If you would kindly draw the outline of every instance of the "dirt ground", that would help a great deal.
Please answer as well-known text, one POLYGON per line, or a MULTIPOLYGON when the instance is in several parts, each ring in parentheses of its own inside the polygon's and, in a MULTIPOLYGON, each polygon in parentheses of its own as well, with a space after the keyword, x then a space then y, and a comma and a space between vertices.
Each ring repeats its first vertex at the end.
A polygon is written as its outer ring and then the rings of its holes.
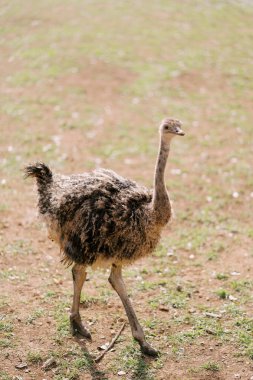
POLYGON ((95 1, 54 1, 41 2, 4 2, 1 14, 1 57, 0 68, 2 101, 0 120, 0 216, 0 380, 64 380, 119 379, 162 380, 253 379, 253 279, 253 227, 252 223, 253 189, 252 171, 253 135, 252 28, 252 3, 186 1, 184 7, 172 1, 118 3, 112 0, 105 4, 95 1), (183 120, 186 137, 174 140, 165 179, 173 202, 174 215, 173 222, 165 228, 161 242, 154 255, 125 268, 124 274, 128 290, 148 340, 160 351, 159 359, 153 360, 142 356, 127 324, 113 349, 97 365, 93 359, 99 354, 99 346, 111 341, 126 318, 120 301, 108 282, 109 271, 90 271, 82 294, 81 314, 92 335, 92 343, 70 335, 68 315, 72 297, 71 270, 60 263, 60 251, 47 237, 45 228, 37 218, 35 185, 29 180, 24 182, 22 168, 28 163, 40 160, 49 164, 52 170, 63 173, 80 173, 98 167, 110 168, 149 187, 153 187, 153 174, 158 146, 158 126, 161 119, 169 114, 183 120), (42 364, 51 358, 54 364, 45 369, 42 364))

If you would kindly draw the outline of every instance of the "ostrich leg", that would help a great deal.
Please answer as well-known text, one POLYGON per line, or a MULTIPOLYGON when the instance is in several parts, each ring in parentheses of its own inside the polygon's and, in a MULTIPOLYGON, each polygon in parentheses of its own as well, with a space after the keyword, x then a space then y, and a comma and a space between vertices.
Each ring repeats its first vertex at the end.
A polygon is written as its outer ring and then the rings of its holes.
POLYGON ((86 267, 81 265, 75 264, 72 269, 72 271, 74 290, 73 301, 71 310, 70 319, 71 331, 74 336, 78 333, 83 336, 91 340, 91 336, 88 330, 83 326, 80 315, 79 310, 80 303, 80 299, 82 287, 86 278, 86 267))
POLYGON ((132 305, 128 297, 125 285, 122 277, 122 273, 121 266, 116 266, 114 263, 112 266, 110 275, 108 280, 112 286, 119 296, 122 302, 126 312, 131 328, 134 339, 137 340, 140 345, 141 349, 143 353, 154 357, 158 355, 158 352, 152 348, 150 344, 146 341, 143 330, 139 323, 132 305))

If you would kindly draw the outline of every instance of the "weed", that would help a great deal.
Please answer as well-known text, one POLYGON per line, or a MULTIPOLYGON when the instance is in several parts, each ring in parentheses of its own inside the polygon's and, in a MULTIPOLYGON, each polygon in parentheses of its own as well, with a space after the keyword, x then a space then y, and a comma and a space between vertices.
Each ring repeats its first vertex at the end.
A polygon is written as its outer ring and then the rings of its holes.
POLYGON ((238 292, 241 292, 247 289, 252 289, 252 285, 253 283, 252 281, 244 280, 243 280, 232 281, 230 284, 232 288, 233 289, 238 292))
POLYGON ((220 365, 218 363, 211 361, 208 362, 202 365, 202 368, 208 371, 210 371, 215 372, 220 371, 220 365))
POLYGON ((3 380, 12 380, 13 378, 12 376, 8 375, 8 373, 6 371, 0 370, 0 379, 3 380))
POLYGON ((222 273, 217 273, 216 275, 216 279, 221 280, 226 280, 230 277, 226 274, 222 273))
POLYGON ((33 364, 37 364, 43 361, 42 357, 40 353, 35 351, 29 351, 27 355, 27 361, 33 364))
POLYGON ((130 345, 126 346, 120 353, 120 368, 118 367, 116 371, 120 369, 124 369, 128 374, 131 370, 132 374, 132 377, 130 377, 134 380, 154 380, 153 372, 141 354, 140 355, 139 347, 134 341, 132 345, 130 345))
POLYGON ((27 324, 31 324, 36 320, 42 316, 44 315, 44 310, 42 309, 37 309, 39 310, 35 310, 32 314, 28 316, 27 320, 27 324))
POLYGON ((11 332, 13 331, 13 327, 12 323, 8 322, 0 321, 0 331, 7 332, 11 332))
POLYGON ((10 339, 6 338, 2 338, 1 340, 0 338, 0 347, 5 348, 9 348, 13 347, 13 344, 10 339))
POLYGON ((224 299, 228 298, 228 294, 226 290, 222 289, 220 289, 216 291, 216 294, 220 297, 218 298, 224 299))

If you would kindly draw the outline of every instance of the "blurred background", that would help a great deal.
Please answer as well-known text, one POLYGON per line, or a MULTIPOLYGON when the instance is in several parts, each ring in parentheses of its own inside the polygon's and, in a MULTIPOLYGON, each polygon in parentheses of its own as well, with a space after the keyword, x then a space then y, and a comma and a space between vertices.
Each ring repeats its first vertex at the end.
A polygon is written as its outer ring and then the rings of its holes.
POLYGON ((252 374, 253 340, 252 299, 253 229, 252 222, 253 188, 252 166, 253 162, 253 106, 253 1, 174 1, 170 0, 144 1, 47 0, 31 1, 1 1, 0 18, 0 50, 1 105, 0 124, 0 267, 2 321, 0 346, 5 363, 0 378, 9 380, 20 372, 12 365, 21 359, 27 362, 30 371, 23 379, 43 378, 41 363, 53 354, 57 359, 57 367, 46 377, 52 379, 116 379, 121 370, 125 379, 205 379, 209 378, 226 379, 236 378, 249 379, 252 374), (110 168, 147 186, 152 188, 154 167, 158 148, 158 124, 167 115, 182 120, 186 137, 174 139, 166 175, 166 182, 174 204, 175 217, 172 226, 165 229, 161 245, 153 257, 146 259, 125 270, 128 287, 147 334, 162 354, 158 361, 149 363, 141 357, 128 329, 113 353, 107 355, 100 367, 96 368, 91 357, 99 343, 107 342, 123 314, 121 305, 108 286, 105 292, 106 276, 102 273, 90 274, 91 285, 83 299, 84 311, 96 340, 86 350, 69 338, 67 312, 71 299, 72 287, 70 273, 61 266, 56 246, 47 241, 45 231, 36 218, 36 197, 33 185, 22 180, 22 169, 25 164, 39 160, 46 162, 55 171, 68 174, 88 171, 98 167, 110 168), (47 327, 49 336, 45 336, 45 328, 38 332, 40 324, 47 327), (207 318, 206 312, 214 313, 217 317, 207 318), (36 339, 33 332, 37 324, 36 339))

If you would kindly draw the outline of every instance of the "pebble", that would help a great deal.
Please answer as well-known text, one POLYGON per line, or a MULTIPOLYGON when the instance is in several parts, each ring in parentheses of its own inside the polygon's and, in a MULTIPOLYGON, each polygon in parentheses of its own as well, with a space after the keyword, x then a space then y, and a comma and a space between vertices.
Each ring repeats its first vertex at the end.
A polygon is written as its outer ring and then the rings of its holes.
POLYGON ((236 301, 237 299, 237 298, 231 295, 228 296, 230 297, 228 297, 230 301, 236 301))
POLYGON ((106 343, 98 347, 99 350, 106 350, 108 348, 109 344, 109 342, 106 343))
POLYGON ((27 368, 27 364, 25 363, 22 363, 15 365, 15 368, 18 369, 23 369, 27 368))
POLYGON ((126 372, 122 371, 119 371, 118 374, 118 376, 122 376, 126 375, 126 372))
POLYGON ((220 319, 222 316, 219 314, 209 312, 205 312, 205 316, 213 318, 220 319))
POLYGON ((241 379, 241 375, 239 374, 234 374, 234 379, 241 379))
POLYGON ((232 276, 239 276, 240 274, 240 272, 234 271, 230 273, 232 276))
POLYGON ((51 358, 47 359, 42 366, 43 367, 41 368, 46 370, 50 368, 51 367, 56 365, 56 362, 54 358, 52 356, 51 358))
POLYGON ((169 308, 165 306, 161 305, 159 308, 159 310, 166 312, 169 312, 169 308))

